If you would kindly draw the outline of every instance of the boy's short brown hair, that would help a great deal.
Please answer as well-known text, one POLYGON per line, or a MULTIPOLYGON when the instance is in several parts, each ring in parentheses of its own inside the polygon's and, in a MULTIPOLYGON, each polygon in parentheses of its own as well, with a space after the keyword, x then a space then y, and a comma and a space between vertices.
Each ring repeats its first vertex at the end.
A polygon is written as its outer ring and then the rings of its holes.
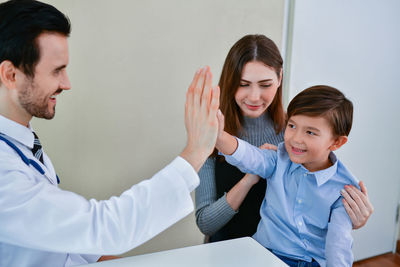
POLYGON ((332 87, 324 85, 316 85, 318 86, 313 86, 304 90, 294 97, 287 108, 287 116, 289 118, 295 115, 304 115, 313 117, 322 116, 326 118, 332 126, 334 135, 339 136, 348 136, 352 127, 353 113, 353 105, 351 101, 346 98, 342 92, 332 87))

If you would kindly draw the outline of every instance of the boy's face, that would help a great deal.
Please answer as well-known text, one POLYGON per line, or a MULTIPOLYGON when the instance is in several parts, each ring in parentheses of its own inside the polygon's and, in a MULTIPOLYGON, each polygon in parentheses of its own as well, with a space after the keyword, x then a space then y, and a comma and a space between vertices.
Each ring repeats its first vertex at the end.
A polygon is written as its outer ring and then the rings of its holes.
POLYGON ((332 128, 328 120, 323 117, 313 117, 302 115, 295 115, 290 117, 287 124, 284 137, 286 149, 292 161, 296 163, 301 164, 310 171, 317 171, 330 167, 331 163, 328 157, 331 151, 336 149, 337 139, 333 136, 332 128))

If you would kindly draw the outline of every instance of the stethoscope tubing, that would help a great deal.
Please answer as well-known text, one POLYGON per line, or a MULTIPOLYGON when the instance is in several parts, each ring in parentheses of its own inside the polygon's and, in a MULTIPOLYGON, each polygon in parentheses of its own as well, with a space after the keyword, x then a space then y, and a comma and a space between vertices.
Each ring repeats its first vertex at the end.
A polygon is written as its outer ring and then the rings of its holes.
MULTIPOLYGON (((26 165, 34 167, 39 173, 43 175, 53 184, 54 184, 53 180, 49 177, 46 174, 42 167, 34 160, 30 159, 23 154, 23 153, 16 145, 6 138, 1 134, 0 135, 0 140, 4 141, 4 142, 9 146, 19 155, 22 160, 26 165)), ((56 175, 58 185, 60 182, 58 175, 56 175)))

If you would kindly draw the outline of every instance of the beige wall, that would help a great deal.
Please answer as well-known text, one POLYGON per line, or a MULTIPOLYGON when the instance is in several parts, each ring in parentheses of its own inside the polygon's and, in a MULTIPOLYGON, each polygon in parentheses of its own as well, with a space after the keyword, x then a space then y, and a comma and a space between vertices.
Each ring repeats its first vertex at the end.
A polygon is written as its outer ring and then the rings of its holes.
MULTIPOLYGON (((182 149, 186 141, 185 130, 183 121, 185 92, 195 70, 204 65, 210 65, 217 83, 224 59, 229 49, 237 39, 248 33, 262 33, 272 38, 280 47, 282 35, 284 0, 217 1, 213 0, 195 1, 172 0, 168 1, 154 0, 147 1, 65 0, 47 0, 68 15, 72 22, 72 34, 70 38, 70 64, 68 68, 73 90, 64 93, 58 98, 57 115, 53 121, 34 120, 33 125, 40 136, 46 151, 50 156, 61 179, 61 187, 78 193, 88 198, 107 199, 114 195, 119 195, 126 189, 142 180, 150 177, 174 158, 182 149)), ((197 228, 193 213, 152 240, 128 253, 134 255, 198 244, 202 243, 202 235, 197 228)))

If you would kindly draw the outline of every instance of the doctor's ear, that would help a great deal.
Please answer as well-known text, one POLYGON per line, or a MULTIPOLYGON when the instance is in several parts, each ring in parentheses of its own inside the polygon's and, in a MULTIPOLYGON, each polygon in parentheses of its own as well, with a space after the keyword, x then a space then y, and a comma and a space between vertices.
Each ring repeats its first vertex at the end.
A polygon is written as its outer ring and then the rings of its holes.
POLYGON ((12 62, 8 60, 4 60, 0 65, 0 81, 6 88, 11 89, 15 88, 16 86, 16 73, 17 69, 12 62))
POLYGON ((347 136, 341 136, 337 137, 334 143, 335 144, 333 144, 328 148, 332 151, 334 151, 338 149, 347 142, 348 138, 347 136))

